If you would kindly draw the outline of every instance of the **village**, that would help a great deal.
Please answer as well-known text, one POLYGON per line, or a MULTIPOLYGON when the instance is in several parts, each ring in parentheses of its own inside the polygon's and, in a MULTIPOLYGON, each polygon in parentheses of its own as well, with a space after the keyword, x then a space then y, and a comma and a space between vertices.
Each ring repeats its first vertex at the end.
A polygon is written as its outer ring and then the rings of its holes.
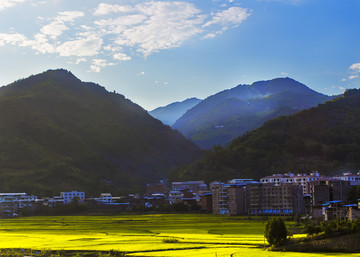
POLYGON ((206 184, 202 181, 168 182, 164 179, 158 183, 147 184, 145 194, 130 194, 126 196, 113 196, 109 193, 101 193, 99 197, 85 197, 85 192, 72 191, 68 192, 60 192, 60 196, 46 197, 39 198, 25 193, 0 193, 0 212, 2 217, 15 217, 21 215, 25 209, 30 213, 39 209, 46 209, 56 208, 60 210, 71 205, 82 206, 89 210, 95 210, 105 212, 119 213, 129 211, 164 211, 210 213, 219 215, 278 216, 298 216, 319 219, 326 221, 335 219, 340 220, 353 220, 360 217, 360 199, 350 199, 349 194, 352 187, 360 186, 360 172, 355 174, 349 173, 328 177, 314 172, 309 174, 296 174, 292 173, 276 174, 261 178, 259 182, 252 179, 233 179, 226 182, 227 183, 216 181, 206 184))

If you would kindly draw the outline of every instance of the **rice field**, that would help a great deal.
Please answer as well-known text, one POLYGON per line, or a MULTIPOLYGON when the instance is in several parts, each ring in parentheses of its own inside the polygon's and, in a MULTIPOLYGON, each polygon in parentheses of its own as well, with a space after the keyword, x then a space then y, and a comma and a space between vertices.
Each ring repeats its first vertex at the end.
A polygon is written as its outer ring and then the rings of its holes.
POLYGON ((237 257, 244 256, 248 257, 253 256, 268 257, 287 256, 291 257, 304 256, 359 256, 359 254, 314 253, 310 254, 287 252, 274 252, 264 251, 264 239, 263 234, 265 221, 259 220, 249 220, 245 217, 229 217, 210 215, 180 215, 160 214, 158 215, 95 216, 83 216, 31 217, 0 220, 0 248, 15 248, 65 250, 88 250, 105 251, 114 250, 125 252, 127 256, 157 256, 161 257, 176 256, 195 256, 200 257, 204 256, 221 257, 230 256, 237 257))

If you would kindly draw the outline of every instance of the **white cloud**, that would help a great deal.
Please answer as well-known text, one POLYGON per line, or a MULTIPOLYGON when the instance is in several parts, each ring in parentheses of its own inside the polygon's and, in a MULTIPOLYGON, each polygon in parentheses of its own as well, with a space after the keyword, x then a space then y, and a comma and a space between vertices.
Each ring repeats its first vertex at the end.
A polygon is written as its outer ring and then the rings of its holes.
MULTIPOLYGON (((196 8, 193 4, 184 2, 169 2, 151 1, 135 5, 132 9, 133 13, 127 15, 123 15, 115 19, 104 19, 94 23, 99 27, 101 31, 107 34, 115 34, 117 37, 114 43, 118 45, 136 48, 136 51, 143 53, 144 56, 147 56, 162 49, 166 49, 180 46, 185 41, 193 36, 202 32, 201 25, 204 19, 204 15, 198 15, 201 11, 196 8)), ((107 10, 121 10, 120 6, 116 5, 111 9, 109 5, 106 5, 107 10)), ((110 13, 104 11, 101 13, 110 13)))
POLYGON ((103 39, 99 37, 93 36, 94 37, 75 39, 77 40, 68 41, 57 47, 56 50, 59 54, 61 56, 76 56, 80 57, 93 56, 99 54, 99 52, 103 43, 103 39))
POLYGON ((85 62, 88 60, 84 57, 80 57, 82 58, 78 58, 75 63, 76 64, 83 63, 81 62, 85 62))
POLYGON ((349 68, 350 70, 356 73, 360 73, 360 63, 356 63, 352 64, 349 68))
POLYGON ((350 80, 355 79, 359 77, 359 75, 351 75, 347 78, 350 80))
POLYGON ((130 6, 123 6, 115 4, 114 5, 105 3, 100 3, 94 12, 94 15, 98 16, 102 15, 106 15, 112 13, 126 12, 130 12, 134 9, 130 6))
POLYGON ((281 75, 286 76, 290 75, 288 74, 290 73, 282 72, 281 71, 281 75))
POLYGON ((53 39, 57 39, 55 38, 59 36, 66 30, 68 30, 68 27, 61 23, 55 22, 53 22, 49 24, 41 28, 43 29, 39 30, 44 34, 49 36, 53 39))
POLYGON ((141 73, 140 71, 137 75, 136 73, 136 76, 144 76, 145 74, 145 72, 143 71, 141 73))
POLYGON ((216 13, 211 20, 204 24, 203 27, 207 27, 213 25, 233 26, 237 26, 250 16, 248 9, 239 7, 230 7, 229 9, 216 13))
POLYGON ((71 12, 69 11, 67 12, 59 12, 57 17, 53 18, 53 21, 49 24, 42 27, 40 31, 42 33, 45 35, 50 36, 51 39, 55 39, 62 34, 65 31, 70 29, 63 23, 68 22, 72 22, 76 19, 84 16, 85 14, 82 12, 75 11, 71 12))
MULTIPOLYGON (((29 47, 37 53, 48 54, 56 54, 60 56, 73 58, 71 62, 77 64, 88 61, 89 56, 98 61, 92 64, 91 71, 97 72, 110 65, 109 58, 120 61, 128 61, 132 59, 132 55, 139 53, 145 57, 162 50, 181 46, 190 39, 196 38, 209 39, 220 35, 230 27, 235 27, 242 23, 250 14, 247 8, 233 7, 209 13, 205 13, 196 7, 195 4, 183 1, 172 1, 148 0, 135 3, 128 5, 101 3, 89 13, 77 11, 68 11, 58 12, 55 17, 39 17, 34 25, 42 24, 37 32, 29 35, 27 30, 22 33, 0 34, 0 46, 11 45, 19 47, 29 47), (108 62, 101 62, 98 60, 108 60, 108 62)), ((27 0, 0 0, 0 9, 23 2, 27 0)))
POLYGON ((127 54, 121 53, 117 53, 113 55, 113 58, 117 60, 123 61, 127 61, 131 60, 131 57, 126 55, 127 54))
POLYGON ((6 44, 16 45, 23 42, 27 40, 27 38, 23 35, 18 33, 8 34, 2 34, 4 33, 0 34, 0 46, 4 46, 6 44))
POLYGON ((14 6, 21 3, 25 2, 27 0, 0 0, 0 11, 1 11, 14 6))
POLYGON ((107 66, 111 66, 115 65, 114 63, 110 63, 108 62, 104 59, 93 59, 92 61, 92 65, 90 67, 90 71, 95 72, 97 73, 101 71, 101 69, 107 67, 107 66))

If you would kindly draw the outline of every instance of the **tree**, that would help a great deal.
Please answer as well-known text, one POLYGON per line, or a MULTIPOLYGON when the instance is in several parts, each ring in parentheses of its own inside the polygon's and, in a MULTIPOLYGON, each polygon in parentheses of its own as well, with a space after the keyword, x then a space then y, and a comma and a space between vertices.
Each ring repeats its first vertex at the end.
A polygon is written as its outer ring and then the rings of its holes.
POLYGON ((275 218, 276 217, 271 217, 268 221, 265 228, 265 231, 264 235, 270 245, 278 246, 280 245, 286 240, 287 236, 287 229, 285 224, 283 220, 279 217, 275 218))

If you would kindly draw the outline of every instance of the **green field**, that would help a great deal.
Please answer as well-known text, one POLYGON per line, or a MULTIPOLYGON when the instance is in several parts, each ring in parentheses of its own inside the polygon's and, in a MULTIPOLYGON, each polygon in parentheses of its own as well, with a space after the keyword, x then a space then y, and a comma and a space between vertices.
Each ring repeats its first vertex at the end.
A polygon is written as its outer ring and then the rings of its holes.
POLYGON ((0 248, 15 248, 65 250, 95 250, 99 251, 114 250, 122 251, 131 256, 215 256, 222 257, 231 255, 235 257, 244 256, 296 256, 359 256, 359 254, 310 254, 287 252, 274 252, 264 251, 264 239, 263 234, 265 222, 260 220, 249 220, 244 217, 229 217, 210 215, 160 215, 93 216, 32 217, 0 220, 0 248))

